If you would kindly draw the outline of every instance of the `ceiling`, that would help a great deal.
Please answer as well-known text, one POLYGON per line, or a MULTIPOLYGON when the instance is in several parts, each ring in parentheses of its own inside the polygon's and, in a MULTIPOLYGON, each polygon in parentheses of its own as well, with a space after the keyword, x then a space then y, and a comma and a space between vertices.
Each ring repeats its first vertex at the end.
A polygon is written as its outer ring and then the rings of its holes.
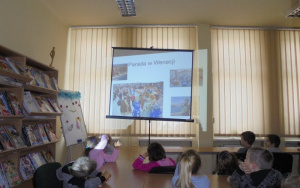
POLYGON ((135 0, 136 11, 137 17, 122 17, 117 7, 115 0, 38 0, 60 20, 69 26, 87 26, 110 25, 162 25, 201 24, 208 24, 216 26, 241 26, 260 27, 264 26, 269 27, 286 27, 291 28, 300 27, 300 18, 286 18, 287 13, 296 5, 300 5, 299 0, 135 0))

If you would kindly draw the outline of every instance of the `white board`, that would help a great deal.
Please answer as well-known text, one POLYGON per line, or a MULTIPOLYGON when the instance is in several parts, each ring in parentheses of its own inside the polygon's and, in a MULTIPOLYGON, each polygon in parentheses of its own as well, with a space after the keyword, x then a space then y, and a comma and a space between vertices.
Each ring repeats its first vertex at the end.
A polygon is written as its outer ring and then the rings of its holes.
POLYGON ((74 145, 85 141, 87 137, 87 132, 80 103, 80 99, 81 97, 80 92, 72 91, 61 90, 59 94, 58 95, 58 102, 61 109, 63 113, 60 118, 61 119, 62 127, 63 134, 66 142, 66 146, 74 145))

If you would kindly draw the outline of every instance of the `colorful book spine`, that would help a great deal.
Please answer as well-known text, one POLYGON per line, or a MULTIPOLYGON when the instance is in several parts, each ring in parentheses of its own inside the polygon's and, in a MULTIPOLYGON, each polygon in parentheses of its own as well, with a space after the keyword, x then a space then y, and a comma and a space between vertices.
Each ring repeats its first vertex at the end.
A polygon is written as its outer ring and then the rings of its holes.
POLYGON ((10 159, 2 163, 3 164, 3 168, 10 187, 16 186, 17 185, 21 183, 22 181, 18 173, 18 171, 14 161, 10 159))

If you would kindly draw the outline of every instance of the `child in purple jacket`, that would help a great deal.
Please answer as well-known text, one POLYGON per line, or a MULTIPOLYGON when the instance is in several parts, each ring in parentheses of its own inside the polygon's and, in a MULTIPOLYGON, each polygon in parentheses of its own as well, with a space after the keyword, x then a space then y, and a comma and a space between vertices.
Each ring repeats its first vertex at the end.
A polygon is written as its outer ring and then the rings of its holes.
POLYGON ((164 166, 176 166, 176 163, 172 158, 166 157, 164 148, 163 148, 161 144, 154 142, 149 145, 146 152, 142 155, 138 155, 140 156, 135 160, 133 164, 133 168, 136 169, 149 172, 153 167, 164 166), (149 163, 143 163, 146 157, 149 157, 149 163))
POLYGON ((99 137, 94 136, 92 137, 87 138, 86 142, 87 144, 85 152, 88 157, 93 160, 97 162, 97 168, 95 169, 99 170, 102 167, 105 162, 116 162, 117 159, 119 154, 119 149, 121 145, 121 144, 119 141, 114 144, 115 146, 111 154, 109 154, 105 152, 105 148, 106 148, 108 143, 109 137, 108 135, 102 135, 100 140, 99 142, 99 137))

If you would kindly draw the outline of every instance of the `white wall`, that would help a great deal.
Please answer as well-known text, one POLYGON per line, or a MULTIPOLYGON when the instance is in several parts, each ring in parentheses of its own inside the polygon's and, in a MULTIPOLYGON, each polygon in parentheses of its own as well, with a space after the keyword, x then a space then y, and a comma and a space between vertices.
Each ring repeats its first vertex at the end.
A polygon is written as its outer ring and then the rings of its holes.
MULTIPOLYGON (((37 0, 0 0, 0 10, 1 14, 0 19, 0 45, 4 46, 12 50, 36 60, 44 64, 49 65, 51 61, 50 53, 54 46, 56 51, 53 63, 54 67, 59 70, 59 85, 62 89, 65 70, 66 52, 67 44, 68 26, 62 23, 50 12, 37 0)), ((56 160, 61 161, 64 156, 65 149, 63 144, 58 143, 56 150, 56 160)), ((62 138, 60 124, 57 124, 57 134, 58 138, 62 138)))

